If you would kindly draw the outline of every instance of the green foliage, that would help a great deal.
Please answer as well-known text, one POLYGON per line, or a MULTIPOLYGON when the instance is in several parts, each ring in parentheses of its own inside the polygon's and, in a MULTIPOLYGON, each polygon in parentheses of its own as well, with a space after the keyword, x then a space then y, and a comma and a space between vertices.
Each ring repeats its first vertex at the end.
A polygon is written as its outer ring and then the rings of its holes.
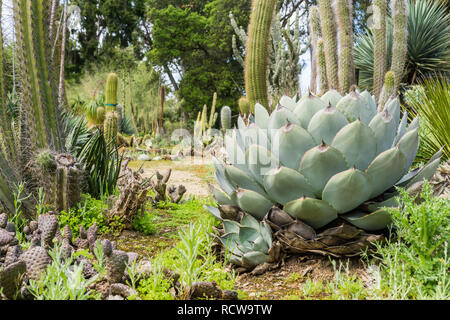
POLYGON ((52 263, 48 266, 46 271, 39 280, 30 280, 29 284, 27 287, 36 300, 85 300, 100 299, 100 295, 88 290, 88 286, 97 281, 98 276, 95 276, 89 279, 85 279, 83 275, 83 263, 74 265, 72 271, 69 267, 73 261, 73 256, 63 261, 61 257, 62 253, 62 249, 57 244, 49 253, 52 259, 52 263))
POLYGON ((153 223, 153 217, 149 214, 144 213, 143 215, 136 215, 134 216, 132 226, 134 230, 141 232, 148 235, 155 234, 157 230, 156 226, 153 223))
POLYGON ((100 196, 113 193, 116 186, 120 171, 122 158, 119 154, 116 146, 110 148, 102 131, 98 129, 89 139, 78 153, 77 156, 80 162, 84 164, 87 177, 89 193, 93 196, 98 198, 100 196))
POLYGON ((441 76, 436 76, 438 77, 426 79, 418 86, 413 87, 405 93, 405 101, 415 115, 419 115, 422 129, 421 134, 421 138, 422 142, 418 154, 418 160, 428 160, 434 153, 443 147, 443 159, 450 159, 450 115, 449 111, 450 99, 450 84, 448 79, 441 76))
POLYGON ((62 211, 59 217, 59 221, 61 229, 68 224, 75 238, 79 235, 79 225, 81 224, 86 230, 96 222, 98 227, 98 232, 102 234, 118 233, 124 228, 123 221, 116 219, 107 223, 107 219, 105 213, 109 206, 105 203, 106 197, 98 200, 87 194, 83 194, 82 201, 78 203, 77 208, 71 208, 68 212, 62 211))

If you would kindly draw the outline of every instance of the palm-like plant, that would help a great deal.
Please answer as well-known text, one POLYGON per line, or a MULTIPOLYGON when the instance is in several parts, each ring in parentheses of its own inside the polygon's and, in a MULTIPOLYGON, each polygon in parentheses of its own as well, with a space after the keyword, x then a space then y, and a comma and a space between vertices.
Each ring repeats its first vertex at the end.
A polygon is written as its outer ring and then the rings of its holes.
POLYGON ((414 114, 420 117, 422 124, 421 138, 422 144, 418 153, 418 160, 425 160, 430 158, 439 149, 443 148, 443 159, 450 159, 450 92, 450 84, 448 78, 440 76, 423 80, 420 86, 414 87, 413 89, 406 91, 405 98, 406 102, 414 114))
MULTIPOLYGON (((450 15, 447 11, 446 5, 442 1, 420 0, 410 1, 408 11, 408 45, 406 67, 403 82, 409 84, 416 83, 420 77, 425 77, 435 72, 439 72, 445 75, 450 74, 450 15)), ((356 38, 355 55, 355 65, 359 72, 359 85, 361 88, 371 90, 373 81, 373 58, 374 46, 373 37, 371 31, 367 30, 365 34, 361 34, 356 38)), ((393 34, 392 27, 392 19, 388 17, 387 26, 387 57, 386 55, 388 70, 389 70, 391 62, 393 34)))

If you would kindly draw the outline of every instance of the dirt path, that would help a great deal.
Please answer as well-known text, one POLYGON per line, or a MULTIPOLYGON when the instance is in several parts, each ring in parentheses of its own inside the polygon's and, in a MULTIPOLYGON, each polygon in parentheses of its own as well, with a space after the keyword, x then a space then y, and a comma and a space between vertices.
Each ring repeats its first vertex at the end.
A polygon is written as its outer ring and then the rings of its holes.
POLYGON ((175 161, 166 160, 150 161, 130 161, 129 167, 133 169, 138 169, 141 165, 144 170, 143 177, 150 177, 157 171, 164 171, 172 169, 169 185, 179 185, 181 184, 185 186, 187 190, 186 195, 207 196, 209 195, 208 183, 215 184, 212 165, 210 159, 204 159, 195 157, 188 157, 181 160, 175 161))

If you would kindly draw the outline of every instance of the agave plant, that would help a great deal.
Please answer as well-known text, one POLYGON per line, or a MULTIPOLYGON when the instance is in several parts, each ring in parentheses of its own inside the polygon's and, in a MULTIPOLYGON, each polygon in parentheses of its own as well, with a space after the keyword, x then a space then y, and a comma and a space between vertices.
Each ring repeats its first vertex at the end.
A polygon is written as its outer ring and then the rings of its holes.
POLYGON ((256 103, 253 121, 246 125, 242 118, 238 119, 238 128, 226 134, 224 139, 227 156, 226 161, 214 159, 216 180, 222 190, 213 188, 212 192, 220 208, 226 206, 242 211, 257 219, 270 221, 285 237, 285 242, 291 247, 294 242, 298 244, 297 252, 313 251, 338 255, 349 255, 358 254, 361 248, 378 237, 365 233, 385 229, 391 222, 390 214, 383 207, 394 205, 395 186, 408 187, 421 180, 431 178, 440 162, 439 152, 422 168, 408 172, 419 146, 418 117, 408 125, 406 112, 401 116, 400 104, 397 98, 389 99, 382 112, 377 112, 374 98, 366 90, 360 94, 355 89, 338 101, 335 106, 324 103, 336 94, 324 95, 322 99, 310 94, 297 101, 287 96, 282 97, 275 111, 270 115, 262 105, 256 103), (283 218, 287 216, 312 228, 305 237, 303 224, 300 232, 285 229, 293 222, 283 218), (286 222, 275 223, 280 219, 286 222))
POLYGON ((222 218, 218 209, 214 207, 208 206, 212 213, 223 222, 224 228, 224 234, 219 238, 221 243, 227 248, 229 256, 229 261, 237 265, 250 268, 266 262, 270 262, 274 260, 276 250, 272 250, 272 234, 271 229, 267 223, 263 221, 261 222, 257 220, 249 214, 244 214, 240 222, 222 218))

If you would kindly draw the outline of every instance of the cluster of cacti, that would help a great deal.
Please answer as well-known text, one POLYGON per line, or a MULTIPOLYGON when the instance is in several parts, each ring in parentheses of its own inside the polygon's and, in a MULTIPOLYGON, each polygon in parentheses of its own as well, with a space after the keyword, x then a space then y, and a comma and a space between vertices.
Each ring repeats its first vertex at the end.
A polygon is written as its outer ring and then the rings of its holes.
POLYGON ((333 91, 319 98, 311 94, 297 101, 284 95, 275 111, 270 115, 262 105, 256 103, 254 121, 246 125, 242 118, 238 118, 238 128, 225 136, 226 161, 214 159, 217 182, 223 191, 213 188, 213 195, 219 205, 219 213, 241 212, 249 214, 259 220, 267 220, 280 229, 275 235, 280 242, 286 245, 285 249, 297 252, 320 252, 338 256, 359 254, 361 249, 381 236, 364 233, 385 229, 391 222, 390 214, 382 207, 396 205, 394 198, 396 186, 408 188, 418 181, 431 178, 439 165, 440 153, 436 154, 424 167, 408 172, 419 146, 418 119, 414 119, 408 126, 406 112, 401 116, 400 104, 397 98, 389 100, 382 112, 377 113, 375 101, 367 90, 359 94, 355 88, 339 100, 339 92, 333 91), (289 224, 275 221, 287 215, 303 223, 293 227, 289 224), (324 243, 327 234, 334 235, 324 243), (277 212, 268 216, 274 207, 277 212))
MULTIPOLYGON (((0 45, 0 114, 0 128, 1 144, 0 161, 1 165, 0 186, 2 193, 0 200, 3 207, 10 212, 14 212, 12 190, 19 181, 27 181, 25 188, 25 193, 37 193, 39 178, 33 170, 34 166, 29 164, 36 162, 38 150, 44 150, 48 149, 57 152, 64 151, 61 115, 57 101, 57 69, 56 64, 51 58, 50 50, 52 46, 47 35, 49 26, 48 17, 48 2, 27 0, 13 0, 12 4, 14 9, 14 21, 16 42, 14 47, 17 76, 16 94, 19 102, 13 115, 6 112, 5 89, 3 78, 3 49, 0 45)), ((33 197, 29 197, 24 203, 23 210, 27 215, 31 212, 33 197)))
POLYGON ((215 111, 216 107, 217 97, 216 91, 213 96, 212 106, 211 109, 210 114, 208 119, 208 109, 206 105, 203 106, 202 112, 199 112, 196 120, 194 124, 194 139, 199 142, 203 145, 209 145, 213 141, 213 137, 211 133, 211 129, 212 129, 216 122, 219 114, 215 111))
MULTIPOLYGON (((48 265, 53 261, 48 252, 56 243, 60 247, 62 260, 72 259, 72 263, 83 264, 82 274, 87 279, 99 275, 90 260, 82 255, 73 259, 73 254, 79 250, 88 250, 93 256, 98 245, 97 234, 98 227, 95 222, 87 231, 79 224, 79 237, 74 239, 70 227, 66 225, 61 233, 56 215, 51 212, 39 216, 38 221, 32 221, 23 229, 27 239, 32 245, 25 251, 15 236, 16 232, 14 223, 8 221, 8 214, 0 214, 0 290, 6 299, 33 299, 26 285, 29 280, 38 280, 46 271, 48 265)), ((104 298, 120 295, 126 298, 132 293, 137 294, 131 288, 123 283, 127 280, 126 265, 138 259, 139 254, 117 250, 116 243, 105 239, 102 244, 106 265, 106 282, 101 279, 90 288, 102 293, 104 298)), ((139 271, 139 277, 147 277, 151 275, 147 272, 139 271)))
MULTIPOLYGON (((257 9, 252 11, 254 22, 250 21, 249 32, 248 36, 242 28, 238 27, 236 22, 232 13, 229 15, 232 26, 241 43, 247 47, 245 60, 237 47, 235 34, 233 37, 233 49, 234 55, 245 71, 250 67, 250 73, 257 72, 259 76, 257 84, 246 76, 246 89, 248 101, 254 101, 247 106, 254 106, 255 100, 267 99, 267 109, 271 107, 271 101, 277 101, 281 95, 285 93, 294 94, 299 90, 299 82, 298 75, 301 71, 300 57, 308 48, 310 44, 309 42, 302 48, 300 40, 301 26, 299 22, 299 16, 297 13, 296 17, 293 35, 291 35, 291 31, 282 27, 279 14, 275 14, 275 5, 274 1, 255 1, 252 6, 257 9), (264 28, 256 27, 250 28, 257 23, 264 23, 264 28), (264 64, 255 60, 253 59, 266 59, 264 64), (248 49, 254 50, 248 58, 248 49), (262 18, 265 20, 256 22, 258 18, 262 18), (248 97, 248 90, 253 90, 248 97)), ((242 112, 250 108, 240 108, 242 114, 248 114, 248 112, 242 112)))
POLYGON ((231 128, 231 111, 230 107, 226 106, 224 106, 223 108, 222 106, 220 113, 221 128, 224 132, 225 131, 231 128))
POLYGON ((43 150, 37 155, 35 169, 37 179, 39 179, 39 183, 47 197, 46 202, 52 204, 54 209, 58 212, 65 211, 75 206, 80 201, 83 188, 84 179, 83 168, 71 154, 57 154, 49 150, 43 150))

